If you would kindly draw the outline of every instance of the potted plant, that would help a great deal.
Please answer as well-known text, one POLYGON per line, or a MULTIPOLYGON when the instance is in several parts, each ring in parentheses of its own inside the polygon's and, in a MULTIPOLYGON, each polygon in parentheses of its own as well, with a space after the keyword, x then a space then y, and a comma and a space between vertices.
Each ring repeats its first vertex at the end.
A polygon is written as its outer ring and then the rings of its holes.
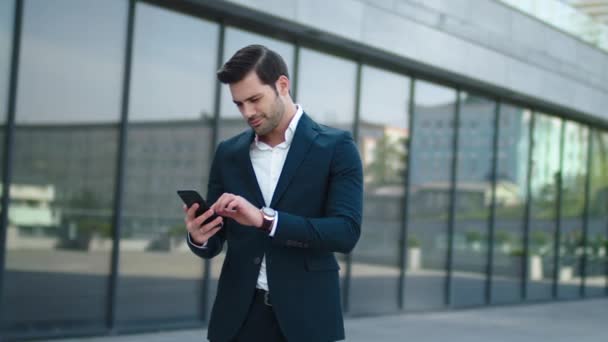
POLYGON ((473 251, 478 252, 481 250, 481 245, 482 235, 479 231, 475 230, 470 230, 465 233, 467 244, 473 251))
POLYGON ((512 238, 511 234, 504 230, 498 230, 495 235, 495 239, 496 243, 499 247, 502 253, 507 254, 509 254, 511 251, 512 238))
POLYGON ((530 233, 530 244, 529 249, 530 253, 528 261, 528 272, 530 280, 543 280, 543 264, 542 257, 548 250, 549 239, 547 233, 537 230, 530 233))
POLYGON ((411 271, 415 270, 419 270, 421 267, 421 246, 420 242, 416 237, 412 235, 412 236, 408 237, 407 244, 407 269, 411 271))

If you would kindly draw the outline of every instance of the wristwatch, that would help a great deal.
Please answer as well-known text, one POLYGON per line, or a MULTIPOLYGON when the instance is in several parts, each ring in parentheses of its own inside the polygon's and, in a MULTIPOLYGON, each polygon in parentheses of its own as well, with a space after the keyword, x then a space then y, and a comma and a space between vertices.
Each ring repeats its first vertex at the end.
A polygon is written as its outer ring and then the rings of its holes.
POLYGON ((261 210, 263 217, 263 222, 261 227, 259 228, 263 231, 267 233, 270 233, 272 229, 275 220, 277 216, 277 214, 275 210, 271 208, 267 207, 262 207, 261 210))

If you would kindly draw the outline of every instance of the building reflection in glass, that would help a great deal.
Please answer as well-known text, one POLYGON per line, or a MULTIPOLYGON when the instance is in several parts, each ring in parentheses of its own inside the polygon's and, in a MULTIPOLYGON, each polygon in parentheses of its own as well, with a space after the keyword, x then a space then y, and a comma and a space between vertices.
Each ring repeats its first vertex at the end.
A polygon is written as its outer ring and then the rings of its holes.
POLYGON ((576 298, 580 296, 583 256, 585 252, 584 229, 584 212, 586 203, 585 192, 585 185, 587 177, 587 160, 589 133, 588 128, 571 121, 565 121, 564 126, 564 141, 561 168, 561 197, 559 254, 558 265, 558 298, 576 298))
POLYGON ((518 302, 523 296, 521 285, 523 271, 525 211, 528 177, 528 160, 530 145, 530 126, 532 114, 530 110, 509 104, 500 104, 496 164, 495 204, 493 253, 491 303, 509 303, 518 302))
POLYGON ((608 147, 608 133, 596 130, 592 130, 591 135, 590 176, 588 218, 588 233, 586 253, 585 284, 585 296, 605 296, 608 283, 608 276, 606 271, 608 263, 608 147))
POLYGON ((406 146, 409 135, 409 96, 410 80, 406 77, 376 68, 364 66, 362 70, 359 134, 358 143, 364 169, 364 211, 361 238, 352 256, 352 273, 349 311, 356 314, 398 311, 398 298, 400 269, 399 254, 403 250, 400 244, 404 202, 404 179, 407 156, 406 146))
POLYGON ((52 2, 38 1, 25 1, 17 98, 12 192, 9 220, 3 295, 3 329, 8 332, 17 331, 21 333, 67 328, 75 325, 82 329, 105 326, 108 280, 110 269, 110 250, 97 248, 96 240, 111 238, 115 187, 116 164, 118 145, 118 129, 127 6, 127 1, 89 1, 77 2, 61 0, 52 2))
POLYGON ((528 267, 527 300, 540 300, 549 299, 553 297, 552 287, 555 268, 554 255, 554 249, 557 225, 557 205, 559 186, 560 158, 560 141, 562 126, 562 120, 558 118, 535 112, 531 166, 530 193, 530 208, 528 249, 529 253, 528 267))
POLYGON ((452 167, 456 95, 456 90, 423 81, 415 81, 415 94, 412 132, 408 197, 407 228, 408 261, 404 291, 405 309, 410 310, 421 310, 441 308, 446 304, 445 292, 447 263, 448 224, 452 167))
POLYGON ((458 123, 458 147, 455 191, 453 200, 455 209, 452 263, 452 287, 450 304, 458 307, 480 305, 484 304, 486 279, 488 242, 488 222, 492 200, 492 167, 495 113, 495 102, 479 96, 465 93, 460 93, 460 107, 458 123))
POLYGON ((131 77, 122 219, 121 223, 120 260, 116 318, 119 324, 134 324, 140 321, 157 321, 202 319, 201 306, 203 262, 192 255, 186 243, 186 230, 183 219, 182 204, 175 191, 179 189, 196 189, 204 196, 206 192, 206 182, 212 148, 211 134, 213 123, 215 79, 219 25, 143 3, 138 3, 136 7, 137 19, 135 25, 131 77))

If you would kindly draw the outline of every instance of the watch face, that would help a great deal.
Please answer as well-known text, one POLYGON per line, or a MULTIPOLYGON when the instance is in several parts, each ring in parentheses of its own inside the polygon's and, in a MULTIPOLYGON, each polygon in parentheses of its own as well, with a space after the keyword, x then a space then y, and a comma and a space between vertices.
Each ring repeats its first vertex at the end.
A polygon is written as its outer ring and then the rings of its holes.
POLYGON ((272 209, 267 207, 263 207, 262 210, 263 214, 268 217, 273 218, 274 218, 276 214, 275 210, 272 209))

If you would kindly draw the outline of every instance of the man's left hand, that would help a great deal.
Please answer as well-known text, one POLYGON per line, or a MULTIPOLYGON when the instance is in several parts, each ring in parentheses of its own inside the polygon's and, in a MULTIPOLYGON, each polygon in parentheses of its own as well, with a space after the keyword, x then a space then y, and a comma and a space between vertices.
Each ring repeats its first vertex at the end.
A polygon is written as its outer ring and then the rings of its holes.
POLYGON ((263 222, 263 216, 259 208, 256 207, 244 198, 240 196, 228 193, 223 193, 220 198, 210 207, 215 210, 216 214, 233 219, 241 225, 252 226, 258 228, 262 226, 263 222))

